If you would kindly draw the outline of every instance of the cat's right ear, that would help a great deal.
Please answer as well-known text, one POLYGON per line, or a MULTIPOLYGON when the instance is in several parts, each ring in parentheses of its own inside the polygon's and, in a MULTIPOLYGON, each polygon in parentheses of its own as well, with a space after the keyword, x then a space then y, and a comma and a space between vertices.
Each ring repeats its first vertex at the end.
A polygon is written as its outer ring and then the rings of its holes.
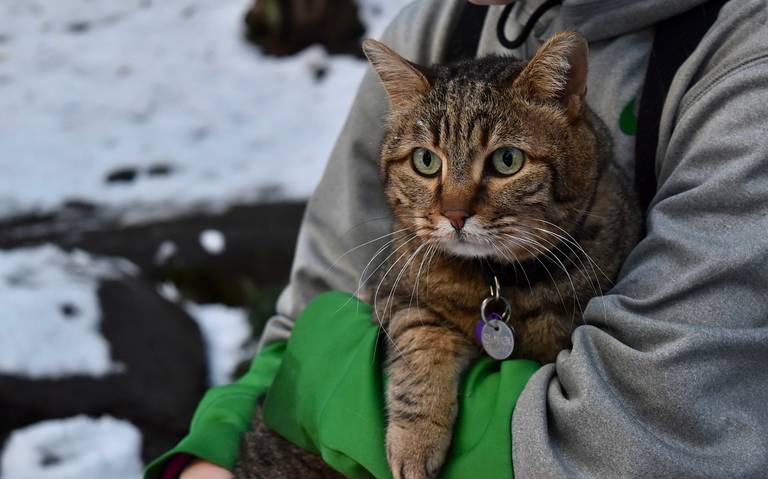
POLYGON ((389 97, 392 110, 400 110, 411 106, 426 94, 430 87, 429 81, 419 66, 405 59, 380 42, 372 39, 366 39, 363 43, 363 50, 380 78, 384 88, 389 97))
POLYGON ((541 46, 528 64, 514 81, 513 85, 522 95, 542 101, 552 101, 562 106, 569 118, 573 121, 583 114, 587 87, 588 55, 588 46, 586 40, 580 33, 570 31, 555 34, 541 46))

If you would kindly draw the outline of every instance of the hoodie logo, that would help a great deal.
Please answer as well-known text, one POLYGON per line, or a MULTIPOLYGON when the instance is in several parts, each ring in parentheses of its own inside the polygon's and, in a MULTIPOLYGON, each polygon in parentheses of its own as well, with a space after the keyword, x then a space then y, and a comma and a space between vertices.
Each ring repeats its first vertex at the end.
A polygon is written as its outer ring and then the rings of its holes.
POLYGON ((619 118, 619 127, 622 132, 628 135, 635 135, 637 131, 637 125, 638 119, 635 111, 636 103, 636 98, 631 99, 622 111, 619 118))

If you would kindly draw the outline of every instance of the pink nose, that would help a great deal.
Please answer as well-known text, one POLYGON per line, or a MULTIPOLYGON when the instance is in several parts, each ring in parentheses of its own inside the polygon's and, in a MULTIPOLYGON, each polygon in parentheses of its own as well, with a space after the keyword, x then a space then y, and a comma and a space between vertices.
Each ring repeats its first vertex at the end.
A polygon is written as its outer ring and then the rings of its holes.
POLYGON ((448 210, 443 212, 443 215, 448 218, 453 228, 459 231, 464 227, 465 221, 470 215, 464 210, 448 210))

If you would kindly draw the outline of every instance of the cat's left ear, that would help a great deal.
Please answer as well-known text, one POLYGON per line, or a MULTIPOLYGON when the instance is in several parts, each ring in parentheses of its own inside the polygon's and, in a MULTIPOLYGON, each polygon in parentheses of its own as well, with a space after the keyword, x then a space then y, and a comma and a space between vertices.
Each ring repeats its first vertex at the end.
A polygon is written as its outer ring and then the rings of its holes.
POLYGON ((380 42, 372 39, 366 39, 363 43, 363 49, 370 62, 380 78, 384 88, 388 95, 393 110, 404 109, 412 105, 427 93, 430 87, 429 81, 419 66, 405 59, 380 42))
POLYGON ((513 87, 525 96, 542 101, 553 101, 562 106, 571 122, 580 117, 584 110, 587 87, 588 57, 588 47, 586 39, 580 34, 576 32, 562 32, 553 36, 542 45, 528 64, 513 82, 513 87))

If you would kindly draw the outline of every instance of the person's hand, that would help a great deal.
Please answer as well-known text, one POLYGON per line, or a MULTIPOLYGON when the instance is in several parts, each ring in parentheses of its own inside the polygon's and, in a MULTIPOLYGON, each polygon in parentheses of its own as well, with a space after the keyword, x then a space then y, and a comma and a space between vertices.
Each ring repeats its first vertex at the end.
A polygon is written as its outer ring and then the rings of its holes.
POLYGON ((197 459, 184 469, 178 479, 231 479, 235 476, 228 470, 216 465, 201 459, 197 459))

